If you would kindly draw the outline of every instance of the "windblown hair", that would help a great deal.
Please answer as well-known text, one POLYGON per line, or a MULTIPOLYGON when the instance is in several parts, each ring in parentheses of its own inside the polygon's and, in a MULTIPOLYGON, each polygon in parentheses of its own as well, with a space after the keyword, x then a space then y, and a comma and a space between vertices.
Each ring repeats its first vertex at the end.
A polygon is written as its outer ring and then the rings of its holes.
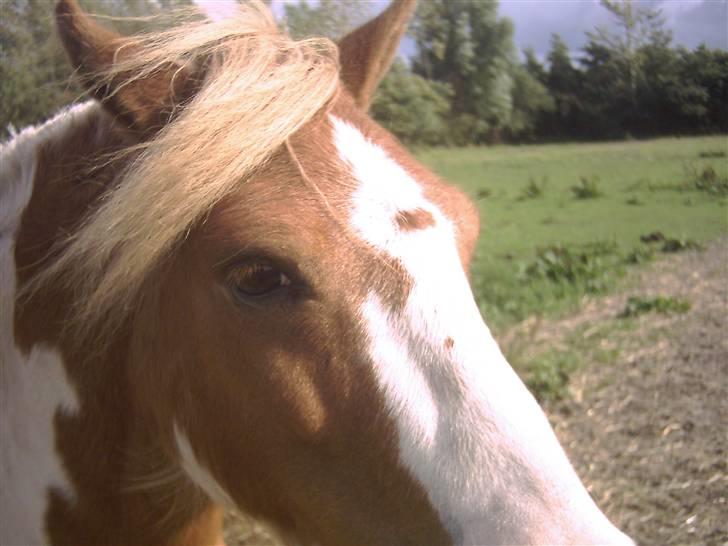
POLYGON ((134 54, 119 59, 103 76, 110 82, 125 76, 124 85, 153 75, 164 67, 206 65, 205 78, 199 90, 151 140, 137 146, 139 153, 101 202, 95 213, 70 237, 53 263, 32 283, 36 286, 61 278, 76 291, 78 306, 73 312, 81 328, 105 318, 114 321, 129 312, 147 276, 213 206, 252 175, 285 141, 329 102, 338 90, 338 56, 335 45, 325 39, 296 41, 279 32, 269 11, 262 4, 242 6, 236 16, 220 21, 188 21, 170 30, 134 38, 134 54))

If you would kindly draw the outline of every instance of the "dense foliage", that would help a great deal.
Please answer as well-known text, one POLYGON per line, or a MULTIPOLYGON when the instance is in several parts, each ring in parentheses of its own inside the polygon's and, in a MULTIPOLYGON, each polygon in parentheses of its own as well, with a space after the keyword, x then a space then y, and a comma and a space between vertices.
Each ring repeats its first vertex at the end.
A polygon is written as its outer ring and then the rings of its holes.
POLYGON ((315 36, 324 36, 334 40, 348 32, 364 21, 367 17, 366 3, 361 0, 319 0, 315 3, 308 0, 301 0, 296 3, 284 3, 284 16, 283 25, 292 37, 297 39, 315 36))
MULTIPOLYGON (((82 91, 73 78, 73 72, 54 29, 53 16, 53 3, 49 0, 0 0, 0 137, 4 137, 15 129, 44 120, 59 109, 82 96, 82 91)), ((191 4, 193 0, 80 0, 82 6, 91 13, 109 17, 102 24, 114 27, 126 35, 160 23, 142 19, 174 8, 191 4)))
MULTIPOLYGON (((616 21, 615 32, 600 27, 588 33, 588 43, 575 55, 558 35, 554 35, 546 60, 540 60, 532 50, 524 50, 521 62, 514 47, 512 22, 498 16, 498 0, 428 0, 420 3, 410 31, 416 47, 409 63, 399 60, 385 79, 372 106, 373 115, 407 143, 418 145, 470 145, 505 140, 518 141, 639 137, 666 134, 696 134, 728 132, 728 52, 701 46, 693 51, 674 46, 659 11, 635 0, 600 0, 616 21)), ((1 0, 0 7, 0 127, 4 135, 10 126, 19 127, 41 120, 80 95, 53 30, 51 9, 47 0, 1 0)), ((305 0, 285 4, 282 25, 298 38, 321 33, 334 39, 370 16, 371 5, 364 0, 305 0)), ((81 0, 91 12, 123 17, 152 14, 192 0, 81 0)))
MULTIPOLYGON (((451 90, 450 109, 428 112, 443 130, 428 137, 428 143, 463 145, 504 140, 518 141, 639 137, 666 134, 691 134, 728 132, 728 52, 701 46, 694 51, 674 47, 659 10, 631 0, 602 0, 602 5, 614 17, 616 32, 600 27, 588 33, 588 41, 580 55, 573 55, 559 35, 554 35, 545 63, 541 62, 532 50, 523 51, 524 60, 519 63, 513 49, 512 27, 509 21, 497 17, 497 0, 429 0, 420 4, 413 26, 417 49, 408 75, 399 70, 398 79, 423 77, 433 82, 448 85, 451 90)), ((416 143, 419 135, 399 129, 411 124, 385 117, 379 119, 405 140, 416 143)))

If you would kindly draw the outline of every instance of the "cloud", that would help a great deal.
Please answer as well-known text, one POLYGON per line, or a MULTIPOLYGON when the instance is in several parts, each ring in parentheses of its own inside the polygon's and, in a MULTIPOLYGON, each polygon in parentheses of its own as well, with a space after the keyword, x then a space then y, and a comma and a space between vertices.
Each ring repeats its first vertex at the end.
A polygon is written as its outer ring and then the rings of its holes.
MULTIPOLYGON (((238 4, 237 0, 194 0, 194 3, 201 8, 204 13, 213 20, 218 20, 232 15, 237 8, 238 4)), ((282 17, 286 4, 293 3, 298 3, 299 0, 272 0, 271 5, 271 10, 277 18, 282 17)))
POLYGON ((237 9, 238 3, 234 0, 195 0, 195 2, 200 9, 212 20, 219 20, 227 18, 233 15, 237 9))
POLYGON ((669 27, 673 30, 675 42, 692 49, 703 43, 712 48, 717 48, 728 50, 728 0, 708 0, 688 2, 684 0, 680 2, 665 0, 661 5, 666 16, 670 18, 668 22, 669 27))
MULTIPOLYGON (((540 58, 545 58, 550 48, 551 34, 558 33, 570 48, 573 56, 578 57, 581 49, 587 42, 586 32, 600 26, 615 28, 613 18, 598 0, 500 0, 500 14, 513 20, 515 28, 515 42, 518 49, 533 47, 540 58)), ((637 4, 659 8, 665 17, 666 27, 673 32, 675 44, 692 49, 705 42, 711 48, 728 49, 728 30, 725 25, 728 20, 728 0, 636 0, 637 4)), ((235 9, 236 0, 194 0, 213 19, 227 16, 235 9)), ((272 0, 272 10, 278 19, 283 16, 285 4, 298 2, 298 0, 272 0)), ((415 52, 412 39, 406 39, 399 51, 407 56, 415 52)), ((372 12, 378 12, 388 4, 387 0, 368 0, 373 6, 372 12)))
MULTIPOLYGON (((513 20, 515 28, 515 41, 518 48, 533 47, 539 56, 543 58, 549 50, 550 37, 554 33, 560 34, 573 53, 577 53, 587 42, 586 32, 592 30, 597 26, 605 26, 614 29, 615 25, 613 18, 598 0, 500 0, 500 14, 513 20)), ((728 19, 728 0, 637 0, 636 4, 654 7, 660 9, 665 17, 667 28, 673 31, 675 44, 684 46, 692 49, 702 42, 713 48, 728 49, 728 31, 725 26, 728 19)))

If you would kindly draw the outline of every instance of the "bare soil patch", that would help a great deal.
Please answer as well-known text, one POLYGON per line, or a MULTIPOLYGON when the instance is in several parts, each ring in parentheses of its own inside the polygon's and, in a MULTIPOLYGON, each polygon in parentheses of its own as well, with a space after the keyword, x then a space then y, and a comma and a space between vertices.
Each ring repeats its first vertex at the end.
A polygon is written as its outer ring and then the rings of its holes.
POLYGON ((586 302, 581 311, 563 319, 538 325, 533 320, 502 336, 506 345, 528 333, 530 355, 535 358, 542 349, 574 344, 575 336, 583 340, 575 354, 586 363, 571 377, 567 399, 546 404, 545 408, 565 449, 599 506, 606 511, 612 520, 642 545, 698 544, 728 545, 728 239, 722 239, 700 253, 694 251, 659 261, 639 273, 622 293, 586 302), (630 295, 671 297, 689 301, 692 309, 684 314, 646 314, 630 321, 618 317, 630 295))

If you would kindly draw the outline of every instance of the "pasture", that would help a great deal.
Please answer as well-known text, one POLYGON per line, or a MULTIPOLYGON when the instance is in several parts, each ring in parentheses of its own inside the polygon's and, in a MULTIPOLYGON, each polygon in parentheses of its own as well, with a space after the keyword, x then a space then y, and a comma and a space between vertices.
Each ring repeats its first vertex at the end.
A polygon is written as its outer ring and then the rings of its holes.
POLYGON ((574 307, 584 295, 608 292, 630 266, 655 259, 663 253, 696 247, 728 231, 728 139, 724 136, 696 138, 670 138, 642 141, 572 144, 558 144, 422 150, 417 157, 447 180, 460 186, 478 203, 481 213, 481 236, 472 273, 473 288, 486 321, 498 331, 535 314, 553 316, 574 307), (645 244, 639 237, 658 232, 666 239, 645 244))

